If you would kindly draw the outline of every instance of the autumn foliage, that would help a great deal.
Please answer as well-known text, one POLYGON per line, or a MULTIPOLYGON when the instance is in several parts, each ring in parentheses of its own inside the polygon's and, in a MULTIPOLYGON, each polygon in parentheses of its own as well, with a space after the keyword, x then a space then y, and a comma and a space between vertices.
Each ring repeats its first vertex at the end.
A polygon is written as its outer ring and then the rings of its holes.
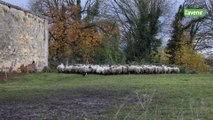
POLYGON ((51 38, 49 47, 50 53, 50 57, 65 58, 73 58, 71 57, 78 56, 81 60, 83 62, 93 61, 92 55, 98 47, 100 46, 102 38, 102 35, 100 34, 95 26, 88 27, 88 21, 81 19, 81 9, 80 5, 76 4, 72 4, 70 5, 64 6, 60 9, 55 9, 53 16, 56 16, 51 18, 52 19, 52 23, 50 29, 51 34, 51 38))
MULTIPOLYGON (((78 21, 71 23, 69 29, 65 30, 63 34, 62 30, 64 29, 55 29, 60 27, 53 26, 53 31, 57 31, 55 33, 58 40, 51 41, 50 44, 50 49, 52 56, 63 57, 70 57, 78 53, 79 56, 83 58, 82 59, 84 62, 92 60, 91 56, 92 52, 96 50, 96 46, 97 47, 100 45, 101 41, 101 34, 96 31, 95 29, 89 28, 83 28, 85 27, 85 23, 81 21, 78 21)), ((60 26, 60 24, 55 24, 58 26, 60 26)))
POLYGON ((79 0, 35 0, 33 10, 45 16, 49 21, 49 53, 50 59, 54 62, 64 62, 69 61, 73 63, 110 64, 141 63, 148 63, 167 64, 178 65, 198 71, 207 71, 208 67, 205 63, 204 56, 197 51, 194 46, 196 41, 195 33, 198 28, 197 24, 204 19, 193 19, 185 22, 184 11, 184 5, 180 6, 178 11, 172 24, 172 29, 173 27, 171 38, 168 42, 167 46, 161 46, 163 39, 158 37, 158 34, 162 26, 160 18, 162 17, 166 9, 163 8, 167 6, 167 0, 136 1, 114 0, 112 5, 109 1, 93 0, 86 0, 84 3, 79 0))
POLYGON ((186 31, 182 36, 180 42, 179 41, 179 46, 182 46, 174 53, 176 54, 175 59, 176 64, 178 64, 191 69, 196 71, 200 71, 204 72, 208 71, 208 65, 205 64, 204 56, 200 53, 199 53, 195 50, 193 48, 189 41, 190 40, 189 35, 188 36, 186 31))

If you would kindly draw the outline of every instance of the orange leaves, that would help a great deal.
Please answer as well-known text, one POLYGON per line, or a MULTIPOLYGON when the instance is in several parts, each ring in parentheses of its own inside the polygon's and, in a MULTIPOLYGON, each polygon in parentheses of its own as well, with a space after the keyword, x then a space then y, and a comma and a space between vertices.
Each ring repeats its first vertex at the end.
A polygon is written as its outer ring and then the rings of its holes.
POLYGON ((85 29, 80 28, 76 34, 73 34, 78 36, 76 40, 77 43, 78 41, 78 45, 77 48, 78 52, 82 57, 83 61, 92 61, 92 55, 95 50, 96 52, 96 47, 97 47, 101 44, 102 38, 100 34, 101 33, 99 33, 93 29, 91 28, 83 28, 85 29))
MULTIPOLYGON (((88 23, 93 23, 90 21, 86 21, 83 19, 81 19, 81 9, 80 5, 76 4, 65 4, 68 6, 64 6, 54 9, 50 10, 48 10, 52 12, 52 17, 51 19, 52 23, 50 29, 50 33, 52 34, 52 38, 50 42, 50 56, 53 57, 66 57, 70 58, 71 57, 76 56, 80 57, 81 61, 86 62, 88 62, 93 61, 93 57, 95 53, 101 45, 102 43, 102 38, 103 34, 100 31, 96 25, 92 26, 88 26, 88 23)), ((114 32, 114 29, 107 28, 112 24, 108 25, 107 24, 107 23, 102 26, 106 32, 114 32)))
POLYGON ((78 21, 81 19, 81 6, 77 5, 70 5, 68 6, 67 7, 67 11, 68 9, 67 15, 71 17, 73 20, 78 21))
POLYGON ((101 34, 98 32, 97 31, 95 27, 87 28, 85 23, 82 21, 68 21, 70 22, 64 21, 55 21, 51 28, 51 33, 52 31, 55 35, 56 38, 53 42, 52 40, 52 45, 50 44, 51 48, 52 47, 50 52, 54 52, 55 50, 55 54, 52 54, 59 57, 63 54, 62 56, 66 56, 69 57, 73 56, 73 52, 72 52, 75 48, 75 53, 76 53, 81 56, 83 61, 85 62, 88 61, 92 61, 92 54, 101 43, 102 39, 101 34), (63 53, 61 53, 58 56, 57 54, 59 49, 63 49, 63 53))
POLYGON ((77 5, 71 5, 67 6, 68 10, 73 12, 77 12, 76 13, 80 11, 81 11, 81 7, 77 5))
MULTIPOLYGON (((102 43, 102 36, 103 36, 100 32, 100 31, 96 25, 98 12, 99 6, 100 5, 99 0, 88 0, 85 5, 83 9, 81 7, 81 0, 67 0, 69 1, 63 0, 43 0, 36 2, 35 7, 42 8, 38 11, 41 12, 48 19, 50 24, 49 29, 50 36, 49 39, 49 49, 50 57, 55 57, 59 59, 62 57, 70 58, 81 62, 84 61, 92 60, 93 57, 95 53, 98 49, 97 49, 102 43), (87 24, 96 24, 91 26, 87 24), (93 18, 91 19, 84 20, 87 18, 93 18)), ((103 27, 107 27, 107 23, 106 25, 103 27)), ((112 31, 108 29, 107 31, 112 31)))
POLYGON ((57 39, 62 39, 62 37, 64 34, 64 27, 65 23, 62 21, 55 21, 51 28, 50 27, 50 31, 54 33, 55 34, 57 39))
POLYGON ((50 41, 49 44, 49 56, 52 58, 58 56, 56 51, 57 51, 58 48, 60 48, 60 46, 57 41, 50 41))

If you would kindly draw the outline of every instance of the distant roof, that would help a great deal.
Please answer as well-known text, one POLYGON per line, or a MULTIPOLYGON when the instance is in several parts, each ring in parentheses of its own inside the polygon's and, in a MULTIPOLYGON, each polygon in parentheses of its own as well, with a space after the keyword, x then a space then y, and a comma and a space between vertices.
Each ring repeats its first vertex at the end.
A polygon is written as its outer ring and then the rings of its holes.
POLYGON ((0 4, 5 5, 9 7, 11 7, 21 11, 25 11, 24 12, 32 14, 41 18, 45 19, 45 17, 40 15, 38 15, 30 11, 15 5, 13 5, 9 3, 5 2, 1 0, 0 0, 0 4))

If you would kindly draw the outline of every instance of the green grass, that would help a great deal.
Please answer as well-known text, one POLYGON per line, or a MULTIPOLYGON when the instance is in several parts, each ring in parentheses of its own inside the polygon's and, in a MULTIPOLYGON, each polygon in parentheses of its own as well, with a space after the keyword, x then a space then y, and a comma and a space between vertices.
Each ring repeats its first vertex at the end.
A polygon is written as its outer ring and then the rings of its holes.
MULTIPOLYGON (((128 91, 131 93, 131 97, 137 102, 130 104, 122 101, 119 106, 112 106, 107 109, 106 116, 102 119, 171 119, 212 119, 213 109, 213 75, 207 74, 183 74, 161 75, 119 75, 111 76, 89 75, 86 77, 82 77, 82 75, 70 74, 44 73, 40 74, 30 74, 25 76, 14 78, 5 83, 0 83, 0 101, 14 100, 18 100, 22 99, 27 100, 34 99, 38 99, 44 96, 57 96, 58 93, 68 90, 85 89, 94 89, 98 91, 113 90, 122 93, 122 91, 128 91), (144 108, 142 107, 140 103, 144 104, 144 108), (143 95, 149 95, 147 97, 143 95)), ((91 120, 96 118, 91 116, 91 120)), ((119 95, 116 97, 120 97, 119 95)))

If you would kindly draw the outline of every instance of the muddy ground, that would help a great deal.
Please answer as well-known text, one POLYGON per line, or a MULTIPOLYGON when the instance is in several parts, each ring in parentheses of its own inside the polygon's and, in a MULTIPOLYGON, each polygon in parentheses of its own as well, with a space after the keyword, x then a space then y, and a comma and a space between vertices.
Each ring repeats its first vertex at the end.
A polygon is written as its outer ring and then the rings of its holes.
POLYGON ((137 102, 136 96, 132 94, 132 92, 123 91, 121 92, 110 90, 106 90, 84 89, 77 90, 73 90, 71 91, 67 90, 50 96, 42 96, 38 99, 16 99, 12 98, 0 102, 0 120, 76 120, 99 119, 112 119, 116 112, 123 103, 126 102, 126 104, 133 104, 137 102), (111 116, 107 116, 110 109, 114 109, 111 116))

